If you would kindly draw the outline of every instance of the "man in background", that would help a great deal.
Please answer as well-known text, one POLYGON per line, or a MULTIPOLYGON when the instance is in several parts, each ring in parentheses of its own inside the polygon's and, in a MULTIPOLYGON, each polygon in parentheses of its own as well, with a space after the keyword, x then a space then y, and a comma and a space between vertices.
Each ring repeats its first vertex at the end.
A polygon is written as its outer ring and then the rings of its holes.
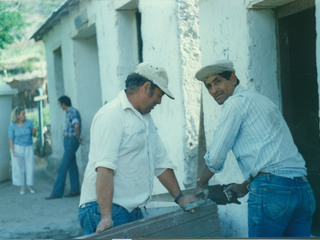
POLYGON ((64 190, 67 173, 69 172, 70 182, 70 192, 65 197, 74 197, 80 195, 80 191, 79 176, 78 167, 76 161, 76 152, 80 145, 82 141, 80 137, 81 129, 81 117, 79 111, 72 106, 70 98, 66 96, 61 96, 58 100, 60 106, 62 110, 66 111, 65 126, 63 133, 63 138, 64 153, 60 165, 57 178, 56 179, 54 187, 50 196, 45 198, 47 200, 60 198, 64 195, 64 190))

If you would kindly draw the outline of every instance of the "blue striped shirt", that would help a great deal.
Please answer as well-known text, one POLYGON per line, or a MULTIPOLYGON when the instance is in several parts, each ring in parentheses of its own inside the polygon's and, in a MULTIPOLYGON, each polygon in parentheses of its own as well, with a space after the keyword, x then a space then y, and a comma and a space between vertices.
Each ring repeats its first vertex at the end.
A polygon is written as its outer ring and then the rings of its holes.
POLYGON ((267 172, 279 176, 290 178, 302 176, 306 176, 305 161, 298 151, 288 127, 281 113, 275 104, 268 98, 256 92, 246 90, 241 86, 237 86, 234 91, 233 95, 228 98, 222 106, 220 121, 209 150, 204 157, 210 171, 216 173, 222 171, 227 154, 232 149, 243 175, 246 180, 256 176, 260 172, 267 172))
POLYGON ((66 112, 65 127, 64 131, 63 132, 63 136, 68 137, 76 137, 75 127, 74 124, 77 123, 80 125, 80 130, 81 128, 81 117, 79 111, 74 108, 71 105, 66 112))

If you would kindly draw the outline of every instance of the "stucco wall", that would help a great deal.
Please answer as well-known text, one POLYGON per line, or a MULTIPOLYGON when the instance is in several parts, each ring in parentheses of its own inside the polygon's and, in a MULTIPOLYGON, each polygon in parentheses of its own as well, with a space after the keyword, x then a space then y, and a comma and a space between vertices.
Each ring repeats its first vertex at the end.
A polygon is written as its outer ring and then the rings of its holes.
POLYGON ((181 75, 181 84, 180 88, 182 91, 182 106, 185 113, 185 121, 183 126, 184 132, 183 142, 184 144, 184 174, 185 174, 183 183, 186 188, 193 187, 196 180, 197 172, 198 149, 200 118, 201 94, 201 83, 195 80, 194 74, 201 66, 200 40, 199 29, 199 8, 197 0, 181 0, 177 2, 178 30, 179 47, 180 53, 181 75))

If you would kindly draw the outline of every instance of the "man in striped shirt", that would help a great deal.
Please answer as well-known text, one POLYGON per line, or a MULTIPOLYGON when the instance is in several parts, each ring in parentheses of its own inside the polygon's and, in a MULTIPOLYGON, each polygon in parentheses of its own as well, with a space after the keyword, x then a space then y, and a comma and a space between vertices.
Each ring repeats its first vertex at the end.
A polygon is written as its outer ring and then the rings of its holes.
POLYGON ((206 165, 201 176, 197 182, 197 189, 200 190, 206 186, 210 178, 216 173, 222 171, 227 154, 232 149, 245 180, 242 184, 234 184, 227 189, 226 194, 230 195, 232 191, 237 193, 237 197, 244 197, 249 191, 248 206, 248 237, 310 237, 312 218, 315 208, 315 202, 312 190, 306 178, 307 173, 304 160, 294 143, 291 133, 281 113, 275 104, 266 97, 256 92, 249 91, 239 85, 239 80, 235 74, 232 61, 220 60, 211 65, 202 68, 196 73, 195 77, 204 83, 209 93, 219 105, 222 105, 220 121, 209 149, 205 156, 206 165))

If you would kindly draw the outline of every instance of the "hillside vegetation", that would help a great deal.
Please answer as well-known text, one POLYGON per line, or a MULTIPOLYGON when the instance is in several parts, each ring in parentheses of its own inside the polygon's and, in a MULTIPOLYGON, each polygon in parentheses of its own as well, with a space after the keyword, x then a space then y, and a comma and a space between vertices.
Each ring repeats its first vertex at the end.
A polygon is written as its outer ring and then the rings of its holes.
MULTIPOLYGON (((44 47, 42 42, 35 42, 31 37, 36 31, 46 20, 65 0, 22 0, 20 1, 12 1, 17 3, 16 5, 22 16, 25 23, 21 38, 16 40, 10 45, 5 46, 5 49, 1 49, 0 58, 0 83, 10 82, 14 79, 20 80, 24 80, 36 77, 44 77, 46 73, 45 56, 44 47)), ((4 4, 7 1, 1 0, 0 4, 4 4)))

